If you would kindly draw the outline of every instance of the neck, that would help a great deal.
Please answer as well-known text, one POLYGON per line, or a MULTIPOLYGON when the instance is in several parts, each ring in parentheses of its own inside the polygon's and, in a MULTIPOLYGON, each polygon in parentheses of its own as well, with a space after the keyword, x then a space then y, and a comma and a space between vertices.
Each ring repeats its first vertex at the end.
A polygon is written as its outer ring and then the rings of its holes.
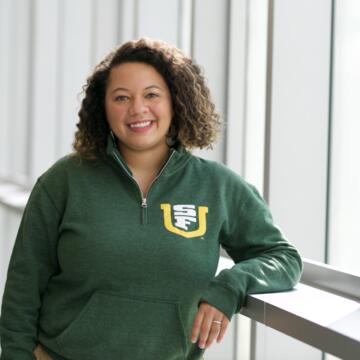
POLYGON ((165 162, 168 158, 170 149, 167 145, 160 147, 156 147, 153 149, 148 149, 145 151, 135 151, 120 145, 119 150, 127 164, 133 173, 145 173, 152 174, 156 176, 163 166, 165 162))
POLYGON ((150 149, 145 150, 147 151, 135 151, 131 149, 127 148, 123 146, 119 146, 119 149, 127 164, 131 170, 134 178, 138 184, 142 192, 142 196, 146 198, 149 189, 154 180, 158 175, 169 155, 169 147, 165 144, 158 148, 150 149))

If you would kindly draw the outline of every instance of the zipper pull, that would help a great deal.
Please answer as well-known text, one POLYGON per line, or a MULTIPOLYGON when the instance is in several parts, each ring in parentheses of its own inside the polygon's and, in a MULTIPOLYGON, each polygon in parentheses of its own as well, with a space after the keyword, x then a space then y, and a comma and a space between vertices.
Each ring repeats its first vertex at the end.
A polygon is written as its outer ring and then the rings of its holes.
POLYGON ((142 223, 143 225, 147 224, 147 200, 146 198, 142 198, 142 204, 141 202, 142 212, 142 223))

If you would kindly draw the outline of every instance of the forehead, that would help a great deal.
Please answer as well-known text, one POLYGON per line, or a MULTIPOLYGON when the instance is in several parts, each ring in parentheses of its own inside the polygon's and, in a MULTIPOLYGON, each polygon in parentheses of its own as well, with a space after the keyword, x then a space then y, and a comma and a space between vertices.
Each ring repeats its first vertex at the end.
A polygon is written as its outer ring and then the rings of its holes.
POLYGON ((108 88, 116 87, 121 86, 126 88, 139 87, 146 87, 150 85, 157 85, 163 87, 167 89, 167 85, 164 78, 162 76, 153 66, 144 63, 136 62, 130 62, 128 63, 124 63, 116 66, 111 69, 108 84, 108 88))

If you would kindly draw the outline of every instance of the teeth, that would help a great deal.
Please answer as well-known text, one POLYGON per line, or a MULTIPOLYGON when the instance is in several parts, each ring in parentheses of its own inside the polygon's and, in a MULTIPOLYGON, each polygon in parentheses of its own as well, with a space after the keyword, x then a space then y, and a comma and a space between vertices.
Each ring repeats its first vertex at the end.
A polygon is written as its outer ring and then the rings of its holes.
POLYGON ((145 121, 143 122, 142 122, 131 124, 130 125, 131 128, 141 128, 149 126, 151 123, 151 121, 145 121))

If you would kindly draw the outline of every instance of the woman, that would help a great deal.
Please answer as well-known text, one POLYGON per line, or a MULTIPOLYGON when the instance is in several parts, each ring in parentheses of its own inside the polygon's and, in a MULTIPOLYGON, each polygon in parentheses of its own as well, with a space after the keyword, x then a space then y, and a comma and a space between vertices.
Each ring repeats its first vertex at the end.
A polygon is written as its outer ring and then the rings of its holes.
POLYGON ((75 153, 61 159, 37 180, 25 210, 10 262, 1 316, 2 360, 19 359, 33 359, 33 348, 38 359, 71 360, 159 360, 198 360, 215 339, 220 342, 233 315, 241 309, 247 293, 264 292, 289 289, 298 281, 301 270, 301 260, 295 248, 285 240, 280 231, 273 223, 267 206, 255 189, 223 165, 193 156, 188 149, 211 146, 219 127, 219 118, 210 99, 209 91, 197 65, 177 48, 163 42, 142 39, 128 42, 108 55, 95 69, 86 84, 74 146, 75 153), (220 243, 236 263, 233 268, 224 270, 216 277, 220 243))

